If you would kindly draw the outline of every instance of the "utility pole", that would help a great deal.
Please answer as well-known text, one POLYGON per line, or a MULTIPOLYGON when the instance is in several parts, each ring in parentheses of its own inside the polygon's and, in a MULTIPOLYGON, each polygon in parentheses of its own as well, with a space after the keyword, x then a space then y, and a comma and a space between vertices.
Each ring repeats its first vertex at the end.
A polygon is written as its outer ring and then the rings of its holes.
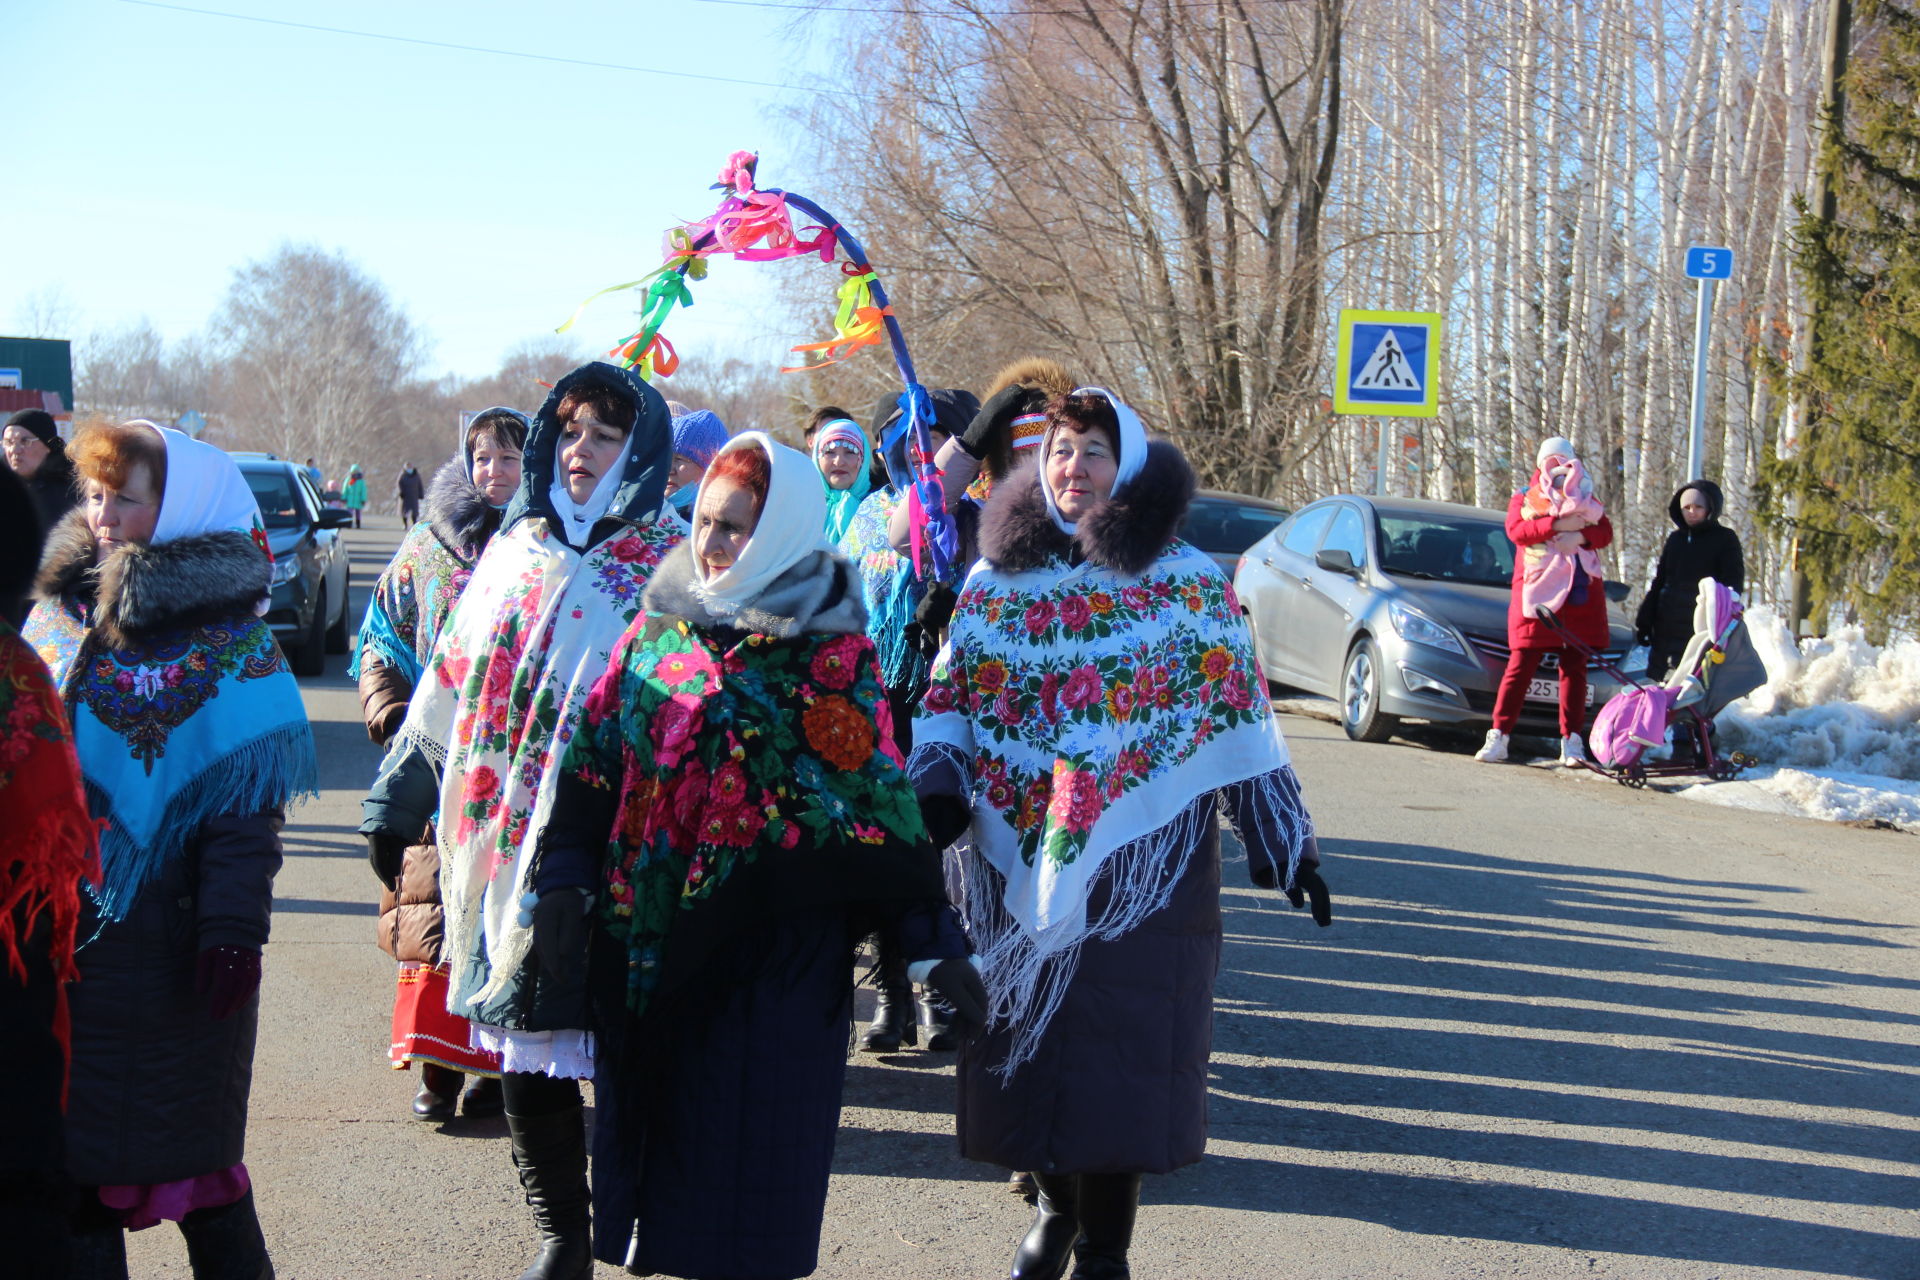
MULTIPOLYGON (((1818 215, 1830 231, 1837 219, 1837 195, 1831 169, 1825 158, 1844 138, 1845 96, 1844 82, 1851 45, 1851 0, 1829 0, 1823 52, 1823 79, 1819 117, 1822 157, 1816 160, 1815 175, 1818 215)), ((1795 525, 1789 548, 1789 625, 1797 638, 1806 609, 1806 580, 1799 566, 1798 497, 1790 498, 1788 516, 1795 525)), ((1777 452, 1789 458, 1799 449, 1806 416, 1806 394, 1798 390, 1790 402, 1787 424, 1777 452)), ((1805 377, 1813 353, 1817 317, 1810 308, 1795 334, 1793 361, 1795 375, 1805 377)))

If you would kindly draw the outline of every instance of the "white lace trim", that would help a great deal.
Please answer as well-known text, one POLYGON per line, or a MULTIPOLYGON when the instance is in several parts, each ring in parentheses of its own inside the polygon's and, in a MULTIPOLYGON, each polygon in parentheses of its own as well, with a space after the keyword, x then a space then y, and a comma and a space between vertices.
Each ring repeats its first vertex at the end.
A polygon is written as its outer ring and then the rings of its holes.
POLYGON ((592 1079, 594 1072, 594 1044, 592 1034, 584 1030, 521 1031, 472 1023, 471 1048, 500 1056, 502 1072, 537 1073, 560 1079, 592 1079))

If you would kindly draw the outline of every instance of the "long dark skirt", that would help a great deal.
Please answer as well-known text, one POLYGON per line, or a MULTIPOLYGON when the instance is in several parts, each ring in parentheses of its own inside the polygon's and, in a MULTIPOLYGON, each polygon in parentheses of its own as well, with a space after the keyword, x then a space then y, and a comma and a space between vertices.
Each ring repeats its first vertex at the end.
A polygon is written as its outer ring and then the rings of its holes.
POLYGON ((782 919, 731 950, 698 988, 688 988, 637 1023, 630 1018, 598 1036, 593 1175, 595 1255, 606 1262, 639 1264, 637 1270, 700 1280, 790 1280, 814 1271, 845 1076, 853 1000, 851 923, 838 911, 782 919))

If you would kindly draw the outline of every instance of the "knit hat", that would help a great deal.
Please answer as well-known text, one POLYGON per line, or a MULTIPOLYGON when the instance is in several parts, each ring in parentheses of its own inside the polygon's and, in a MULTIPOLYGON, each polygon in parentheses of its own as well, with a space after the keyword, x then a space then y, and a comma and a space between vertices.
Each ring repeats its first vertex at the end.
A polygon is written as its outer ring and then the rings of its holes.
POLYGON ((54 419, 51 414, 42 409, 29 408, 16 411, 8 420, 5 426, 19 426, 32 434, 50 449, 60 449, 62 445, 54 419))
POLYGON ((1536 454, 1536 468, 1545 466, 1549 458, 1574 459, 1578 456, 1575 447, 1571 441, 1562 437, 1552 437, 1542 442, 1536 454))
POLYGON ((728 443, 729 433, 723 420, 714 412, 705 409, 688 411, 672 418, 672 452, 686 457, 705 468, 728 443))

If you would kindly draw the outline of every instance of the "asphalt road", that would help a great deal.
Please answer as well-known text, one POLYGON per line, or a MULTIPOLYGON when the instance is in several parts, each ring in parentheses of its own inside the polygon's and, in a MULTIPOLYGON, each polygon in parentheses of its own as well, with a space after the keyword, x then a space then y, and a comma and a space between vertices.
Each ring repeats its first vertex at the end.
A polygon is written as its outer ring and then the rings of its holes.
MULTIPOLYGON (((1700 806, 1549 768, 1478 766, 1461 750, 1351 744, 1330 724, 1290 716, 1285 723, 1320 831, 1337 921, 1324 931, 1246 883, 1243 862, 1227 867, 1226 952, 1217 992, 1211 1146, 1204 1163, 1146 1183, 1134 1255, 1136 1276, 1334 1278, 1841 1276, 1917 1280, 1920 1260, 1920 844, 1911 836, 1700 806)), ((306 685, 327 790, 290 822, 267 967, 247 1155, 281 1278, 516 1277, 534 1239, 497 1121, 423 1126, 406 1109, 416 1078, 385 1065, 393 967, 372 943, 374 887, 355 826, 375 762, 341 658, 306 685)), ((1003 1189, 1004 1172, 959 1160, 953 1138, 951 1061, 914 1052, 852 1063, 817 1275, 832 1278, 1002 1276, 1030 1212, 1003 1189)), ((167 1225, 132 1238, 135 1276, 186 1276, 179 1234, 167 1225)), ((356 610, 398 536, 387 516, 353 538, 356 610)))

